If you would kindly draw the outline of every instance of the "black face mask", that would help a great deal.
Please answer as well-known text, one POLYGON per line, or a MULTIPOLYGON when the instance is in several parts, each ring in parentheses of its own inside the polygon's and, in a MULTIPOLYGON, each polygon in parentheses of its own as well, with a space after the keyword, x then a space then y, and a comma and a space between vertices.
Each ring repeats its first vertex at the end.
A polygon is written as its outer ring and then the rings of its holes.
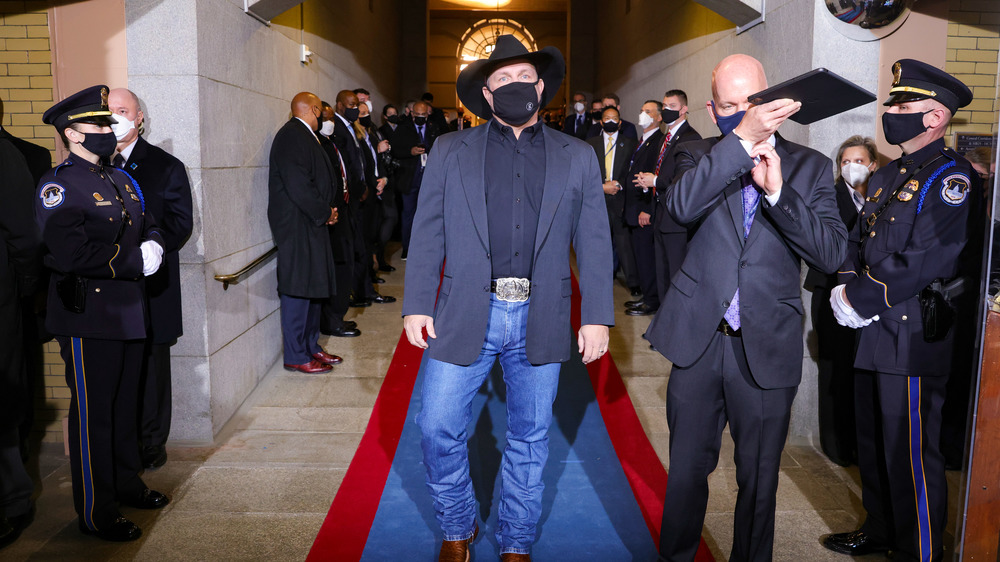
POLYGON ((898 113, 884 113, 882 116, 882 123, 884 135, 886 139, 890 144, 899 145, 923 133, 927 128, 923 123, 923 116, 932 110, 926 112, 902 114, 898 113))
POLYGON ((427 122, 427 117, 425 116, 414 116, 413 121, 416 126, 422 126, 426 124, 427 122))
POLYGON ((105 133, 86 133, 83 142, 81 143, 84 148, 93 154, 102 157, 108 157, 113 154, 117 145, 117 138, 113 132, 105 133))
POLYGON ((601 109, 596 111, 592 111, 589 115, 590 118, 595 121, 600 121, 602 113, 601 109))
POLYGON ((493 114, 507 124, 513 126, 520 126, 528 122, 537 112, 539 108, 539 97, 535 87, 538 81, 533 83, 525 82, 516 82, 502 86, 491 92, 493 96, 493 114))
POLYGON ((616 132, 619 128, 619 123, 612 121, 604 121, 602 125, 603 130, 609 134, 616 132))
POLYGON ((353 122, 358 120, 359 116, 359 110, 356 106, 355 108, 346 108, 343 115, 345 119, 349 122, 353 122))
POLYGON ((665 107, 661 112, 661 116, 664 123, 672 123, 678 119, 681 113, 677 110, 670 109, 665 107))
POLYGON ((359 122, 362 126, 367 128, 372 126, 372 123, 371 116, 369 115, 359 118, 359 122))
POLYGON ((399 123, 399 116, 395 114, 386 117, 387 122, 388 122, 395 125, 399 123))

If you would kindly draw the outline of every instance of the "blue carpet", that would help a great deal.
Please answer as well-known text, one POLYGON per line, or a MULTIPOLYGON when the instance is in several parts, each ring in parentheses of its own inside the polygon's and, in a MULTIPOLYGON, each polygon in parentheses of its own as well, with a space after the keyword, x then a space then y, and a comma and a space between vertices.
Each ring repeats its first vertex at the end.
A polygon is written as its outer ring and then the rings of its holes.
MULTIPOLYGON (((575 350, 573 359, 563 365, 554 410, 555 418, 549 434, 550 455, 544 473, 543 511, 531 557, 536 560, 598 560, 604 562, 635 560, 651 561, 657 558, 655 545, 608 436, 587 372, 575 350)), ((424 479, 419 429, 414 420, 419 411, 423 366, 422 362, 407 415, 407 419, 363 554, 364 561, 436 560, 441 536, 424 479)), ((474 432, 469 444, 473 480, 479 508, 480 536, 473 548, 472 561, 498 560, 500 552, 495 537, 500 460, 505 443, 506 411, 502 374, 497 364, 472 404, 474 432)))

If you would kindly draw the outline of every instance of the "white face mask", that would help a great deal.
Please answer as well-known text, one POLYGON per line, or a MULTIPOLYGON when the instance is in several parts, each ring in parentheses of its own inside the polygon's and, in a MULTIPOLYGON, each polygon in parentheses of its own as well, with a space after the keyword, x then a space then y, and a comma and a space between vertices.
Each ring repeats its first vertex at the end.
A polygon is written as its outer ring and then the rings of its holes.
POLYGON ((847 184, 853 188, 865 183, 871 173, 870 169, 862 164, 854 162, 849 162, 841 168, 842 176, 847 184))
POLYGON ((324 121, 321 126, 320 133, 328 137, 332 135, 334 131, 335 127, 335 123, 332 121, 324 121))
POLYGON ((116 113, 114 116, 115 121, 112 125, 112 129, 118 141, 123 140, 135 126, 135 122, 127 119, 122 115, 116 113))
POLYGON ((645 129, 650 126, 653 122, 653 118, 646 113, 642 111, 639 115, 638 122, 639 126, 643 129, 645 129))
POLYGON ((371 101, 369 100, 364 102, 367 107, 368 107, 369 113, 370 115, 373 111, 373 105, 371 101))
POLYGON ((584 104, 580 102, 576 102, 573 107, 576 112, 578 113, 582 113, 585 109, 584 104))

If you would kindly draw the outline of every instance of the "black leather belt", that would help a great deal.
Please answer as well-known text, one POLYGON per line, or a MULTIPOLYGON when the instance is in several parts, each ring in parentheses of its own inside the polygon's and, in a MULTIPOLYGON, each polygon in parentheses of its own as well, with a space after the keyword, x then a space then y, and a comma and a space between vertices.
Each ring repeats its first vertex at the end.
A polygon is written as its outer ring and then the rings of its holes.
POLYGON ((718 326, 717 331, 727 336, 734 337, 742 337, 742 329, 734 329, 724 318, 718 326))

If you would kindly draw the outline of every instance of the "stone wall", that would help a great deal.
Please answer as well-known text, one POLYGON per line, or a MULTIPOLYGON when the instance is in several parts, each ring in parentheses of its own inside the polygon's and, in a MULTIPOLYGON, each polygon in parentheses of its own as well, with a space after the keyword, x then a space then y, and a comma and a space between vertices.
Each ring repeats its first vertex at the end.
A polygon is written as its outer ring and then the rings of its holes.
POLYGON ((269 27, 243 13, 241 0, 126 0, 129 87, 139 95, 148 116, 148 140, 172 152, 187 165, 193 189, 196 227, 190 240, 180 253, 185 333, 172 350, 174 402, 172 442, 209 442, 281 355, 281 338, 274 260, 226 292, 212 276, 236 271, 274 246, 266 217, 268 157, 272 136, 289 117, 289 102, 298 91, 309 90, 332 103, 338 90, 364 86, 372 92, 375 105, 396 97, 397 3, 338 3, 335 13, 323 2, 311 0, 277 17, 269 27), (301 42, 315 52, 307 65, 299 62, 301 42))

